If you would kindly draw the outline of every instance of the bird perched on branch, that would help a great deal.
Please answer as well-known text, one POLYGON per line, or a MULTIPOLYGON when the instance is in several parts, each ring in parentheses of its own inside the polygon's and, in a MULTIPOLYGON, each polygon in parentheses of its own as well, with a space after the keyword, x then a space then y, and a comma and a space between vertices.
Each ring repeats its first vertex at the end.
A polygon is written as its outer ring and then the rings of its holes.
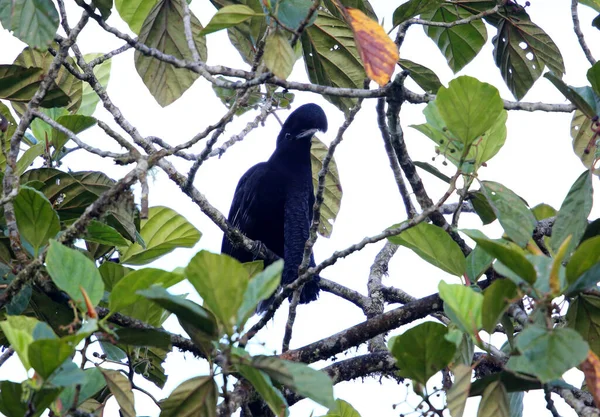
MULTIPOLYGON (((309 236, 309 230, 313 215, 314 193, 311 170, 310 151, 312 136, 318 131, 327 131, 327 118, 321 107, 315 104, 306 104, 295 110, 284 123, 277 139, 276 149, 269 159, 250 168, 241 178, 236 188, 228 219, 231 224, 251 239, 262 242, 269 249, 284 260, 284 268, 282 276, 282 284, 287 285, 298 278, 298 269, 302 260, 305 243, 309 236)), ((228 238, 224 235, 221 252, 235 258, 241 262, 249 262, 257 259, 256 255, 240 247, 233 246, 228 238)), ((319 276, 305 284, 301 293, 300 302, 307 303, 316 299, 319 291, 319 276)), ((272 298, 259 304, 257 311, 262 313, 270 306, 272 298)), ((309 266, 315 265, 312 253, 309 266)), ((269 264, 265 259, 265 267, 269 264)))

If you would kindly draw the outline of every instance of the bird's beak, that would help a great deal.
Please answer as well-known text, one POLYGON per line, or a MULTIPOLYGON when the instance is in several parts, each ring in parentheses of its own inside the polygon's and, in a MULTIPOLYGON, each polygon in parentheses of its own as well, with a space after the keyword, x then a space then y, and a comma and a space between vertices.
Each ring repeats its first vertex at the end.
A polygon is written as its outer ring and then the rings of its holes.
POLYGON ((312 128, 314 129, 308 129, 303 131, 296 136, 296 140, 297 139, 311 138, 319 129, 317 128, 312 128))

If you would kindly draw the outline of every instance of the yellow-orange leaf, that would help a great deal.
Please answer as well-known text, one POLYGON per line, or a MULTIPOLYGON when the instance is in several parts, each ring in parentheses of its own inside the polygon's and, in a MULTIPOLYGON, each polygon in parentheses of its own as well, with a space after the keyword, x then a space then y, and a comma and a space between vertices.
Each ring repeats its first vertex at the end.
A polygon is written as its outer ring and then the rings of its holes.
POLYGON ((371 19, 358 9, 352 8, 346 8, 346 19, 353 30, 356 44, 367 75, 372 80, 383 86, 389 82, 399 58, 398 50, 395 44, 386 33, 382 26, 377 22, 371 19))
POLYGON ((594 402, 597 407, 600 405, 600 361, 597 355, 590 350, 587 357, 585 361, 581 363, 580 367, 584 374, 587 387, 588 391, 593 395, 594 402))

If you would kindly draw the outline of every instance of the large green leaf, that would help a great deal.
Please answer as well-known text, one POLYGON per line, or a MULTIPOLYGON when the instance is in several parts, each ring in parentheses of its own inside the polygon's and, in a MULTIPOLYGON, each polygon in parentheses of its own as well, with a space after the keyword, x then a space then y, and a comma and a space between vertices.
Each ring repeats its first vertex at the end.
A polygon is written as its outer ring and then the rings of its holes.
MULTIPOLYGON (((66 115, 58 118, 56 121, 63 126, 75 134, 77 134, 95 125, 97 121, 94 117, 79 115, 66 115)), ((58 160, 63 148, 70 139, 65 134, 54 129, 52 130, 51 142, 55 149, 53 156, 55 160, 58 160)))
POLYGON ((395 27, 407 20, 421 14, 433 11, 440 7, 444 0, 410 0, 400 5, 394 12, 393 15, 393 26, 395 27))
POLYGON ((196 416, 201 417, 216 417, 218 394, 219 390, 213 378, 209 376, 198 376, 185 381, 173 390, 169 397, 160 402, 161 412, 161 417, 196 416))
POLYGON ((2 381, 0 384, 0 413, 6 416, 23 416, 38 417, 43 414, 60 393, 60 389, 42 389, 38 391, 32 391, 30 387, 26 385, 28 383, 17 383, 9 381, 2 381), (31 393, 32 397, 28 398, 31 393))
POLYGON ((600 355, 600 297, 593 294, 581 294, 569 302, 569 308, 566 315, 567 324, 570 328, 574 329, 582 336, 584 340, 588 342, 590 348, 596 355, 600 355))
POLYGON ((14 210, 18 228, 21 235, 27 242, 31 244, 34 250, 34 256, 37 257, 40 249, 47 244, 49 239, 55 237, 60 230, 60 222, 57 214, 44 194, 30 187, 22 186, 17 197, 14 201, 14 210))
POLYGON ((120 264, 114 262, 106 261, 101 264, 99 268, 103 281, 105 285, 105 290, 111 292, 116 284, 125 276, 133 270, 120 264))
POLYGON ((564 64, 559 49, 545 32, 531 21, 524 8, 515 14, 511 14, 497 24, 498 33, 493 39, 495 61, 507 85, 516 98, 520 100, 529 90, 542 73, 546 64, 557 76, 562 76, 564 72, 564 64))
MULTIPOLYGON (((444 55, 450 67, 454 73, 459 71, 477 55, 487 40, 487 32, 484 23, 480 20, 475 20, 467 24, 459 25, 448 28, 429 26, 423 26, 426 33, 438 46, 444 55)), ((445 22, 447 23, 470 17, 474 14, 462 8, 458 8, 454 5, 443 5, 435 10, 421 14, 422 19, 438 22, 445 22)))
POLYGON ((134 243, 126 247, 120 248, 121 256, 121 262, 126 264, 139 265, 146 264, 155 260, 179 247, 191 248, 197 243, 201 236, 200 232, 182 216, 170 208, 159 206, 149 208, 148 219, 142 220, 141 225, 140 234, 145 244, 145 249, 138 243, 134 243))
MULTIPOLYGON (((43 324, 36 319, 31 317, 21 316, 8 316, 5 321, 0 321, 0 328, 13 349, 16 352, 24 367, 27 371, 31 367, 29 363, 29 355, 28 353, 30 344, 34 341, 34 331, 38 325, 45 326, 49 329, 49 328, 45 323, 43 324)), ((50 328, 50 333, 52 332, 50 328)))
POLYGON ((467 76, 461 76, 451 81, 448 88, 441 86, 436 97, 436 106, 445 123, 446 127, 466 146, 470 145, 484 133, 490 129, 498 118, 503 109, 503 102, 497 89, 489 84, 467 76))
POLYGON ((204 306, 210 309, 225 327, 228 334, 233 334, 233 326, 237 324, 238 318, 238 311, 244 300, 244 296, 249 283, 248 273, 241 263, 226 255, 215 254, 205 251, 200 251, 190 262, 186 269, 186 277, 195 288, 204 301, 204 306))
POLYGON ((589 346, 575 330, 567 328, 557 328, 550 330, 538 326, 532 325, 525 328, 515 339, 515 346, 522 355, 511 357, 506 366, 511 370, 530 374, 535 376, 544 383, 561 378, 564 372, 578 365, 587 357, 589 346))
POLYGON ((534 229, 536 225, 536 219, 532 213, 519 196, 512 191, 501 184, 490 181, 482 181, 482 189, 500 223, 508 237, 518 245, 524 247, 530 240, 534 229))
POLYGON ((75 386, 66 387, 61 393, 60 398, 63 404, 73 404, 77 391, 78 397, 78 401, 76 405, 79 405, 106 386, 106 382, 99 368, 94 367, 83 370, 84 378, 78 390, 75 386))
MULTIPOLYGON (((85 116, 92 116, 100 99, 99 97, 88 83, 84 83, 82 91, 82 102, 77 112, 77 114, 85 116)), ((93 67, 93 72, 101 85, 106 89, 109 83, 112 60, 109 59, 93 67)), ((100 53, 84 54, 84 59, 88 62, 103 55, 100 53)), ((132 3, 132 1, 128 1, 127 4, 132 3)))
POLYGON ((275 31, 268 36, 265 42, 263 61, 269 70, 276 76, 280 78, 285 79, 289 76, 293 68, 296 58, 294 51, 289 42, 287 35, 280 31, 275 31))
POLYGON ((543 75, 547 79, 579 110, 585 114, 588 118, 593 119, 598 112, 598 104, 596 99, 597 97, 591 88, 592 87, 573 87, 568 85, 558 77, 550 72, 548 72, 543 75))
POLYGON ((149 13, 156 4, 158 0, 115 0, 115 6, 120 16, 129 26, 134 33, 139 34, 140 31, 145 20, 149 13))
POLYGON ((245 379, 249 381, 260 396, 267 404, 272 412, 277 416, 288 417, 289 413, 287 402, 280 391, 274 387, 270 377, 265 373, 248 365, 238 364, 236 367, 238 371, 245 379))
POLYGON ((127 245, 128 243, 122 235, 114 228, 101 222, 93 220, 89 223, 84 238, 87 241, 112 246, 118 246, 127 245))
POLYGON ((471 282, 476 282, 491 265, 494 260, 494 256, 485 251, 481 246, 477 245, 469 254, 466 259, 466 274, 471 282))
POLYGON ((484 298, 483 294, 476 292, 471 288, 460 284, 448 284, 441 280, 438 287, 440 297, 444 302, 444 310, 451 313, 454 317, 451 317, 464 332, 474 336, 482 326, 482 309, 484 298))
POLYGON ((160 285, 167 288, 179 282, 183 279, 183 275, 154 268, 144 268, 130 272, 126 275, 115 284, 110 294, 109 301, 109 309, 113 312, 120 312, 127 307, 136 305, 146 301, 144 296, 138 294, 137 291, 149 288, 153 285, 160 285))
MULTIPOLYGON (((287 27, 296 29, 304 22, 310 9, 313 4, 312 0, 271 0, 271 10, 276 13, 277 20, 287 27)), ((313 24, 317 17, 317 13, 313 13, 312 17, 306 23, 308 27, 313 24)))
MULTIPOLYGON (((183 21, 183 7, 179 0, 159 0, 149 13, 146 18, 139 34, 139 41, 162 52, 180 59, 193 60, 192 53, 188 46, 185 35, 183 21)), ((179 98, 193 83, 200 75, 187 69, 177 68, 172 64, 147 56, 136 50, 135 55, 135 66, 138 73, 154 98, 163 108, 179 98)), ((205 36, 201 36, 202 26, 194 14, 190 10, 191 20, 191 27, 195 46, 200 55, 201 61, 206 61, 207 53, 205 36)))
POLYGON ((107 387, 114 396, 119 406, 121 414, 125 417, 136 417, 134 402, 134 397, 130 381, 126 376, 117 370, 113 370, 100 368, 101 371, 106 381, 107 387))
MULTIPOLYGON (((318 232, 323 236, 329 238, 332 232, 335 220, 339 212, 343 195, 340 177, 334 156, 330 161, 325 179, 323 198, 323 202, 320 208, 320 219, 318 232)), ((328 151, 328 146, 316 137, 318 136, 313 136, 311 148, 311 167, 313 186, 316 194, 318 186, 318 175, 323 166, 322 162, 328 151)))
POLYGON ((58 288, 66 292, 76 303, 80 310, 87 311, 85 300, 82 292, 82 288, 86 293, 93 306, 97 305, 104 294, 104 284, 101 276, 95 263, 78 250, 69 248, 54 240, 50 240, 50 243, 46 258, 46 267, 47 271, 58 288))
POLYGON ((456 350, 456 346, 444 338, 449 329, 441 324, 433 322, 425 322, 404 332, 403 334, 391 338, 388 344, 389 349, 396 360, 401 375, 419 383, 424 384, 434 375, 449 364, 453 357, 456 350))
POLYGON ((567 265, 566 272, 567 282, 572 283, 585 272, 597 263, 600 262, 600 236, 595 236, 582 242, 573 254, 567 265))
POLYGON ((203 36, 204 35, 211 33, 233 26, 235 26, 248 20, 253 17, 263 15, 256 12, 248 6, 241 4, 234 4, 232 5, 226 6, 218 10, 207 25, 202 31, 203 36))
POLYGON ((49 378, 52 373, 60 367, 62 363, 74 353, 75 346, 71 345, 67 340, 55 338, 56 339, 43 339, 32 342, 28 348, 29 362, 32 367, 39 375, 45 379, 49 378))
POLYGON ((496 325, 517 294, 517 288, 514 283, 507 279, 496 279, 484 292, 484 298, 482 308, 482 319, 483 329, 489 333, 492 334, 496 325))
MULTIPOLYGON (((398 235, 389 237, 388 240, 395 244, 404 246, 409 248, 426 261, 453 275, 460 276, 464 274, 466 267, 466 260, 458 244, 450 237, 448 233, 438 226, 423 222, 413 227, 406 230, 398 235)), ((400 224, 390 227, 397 228, 400 224)))
POLYGON ((255 275, 249 274, 252 277, 245 292, 242 304, 237 313, 237 326, 241 328, 254 312, 256 308, 261 301, 265 300, 271 296, 279 286, 283 269, 283 261, 279 260, 269 266, 262 271, 255 275))
POLYGON ((59 25, 59 15, 52 1, 50 0, 4 0, 0 2, 0 22, 5 30, 11 31, 15 37, 29 45, 34 47, 43 48, 49 45, 53 40, 59 25))
MULTIPOLYGON (((320 11, 314 24, 306 29, 301 37, 303 51, 306 68, 309 78, 312 83, 337 87, 362 88, 366 76, 354 39, 354 34, 346 22, 335 17, 326 12, 320 11)), ((324 97, 345 113, 356 104, 356 99, 333 96, 324 97)))
POLYGON ((507 392, 501 381, 495 381, 486 387, 483 393, 481 401, 478 408, 477 417, 511 417, 509 410, 509 402, 507 392))
MULTIPOLYGON (((68 110, 74 112, 78 110, 81 105, 83 82, 75 77, 65 68, 61 66, 55 79, 56 84, 64 94, 68 95, 69 101, 68 110)), ((20 65, 29 68, 34 67, 41 68, 47 73, 55 57, 47 50, 37 50, 27 46, 14 61, 14 65, 20 65)), ((73 66, 75 66, 75 60, 67 56, 66 61, 73 66)), ((49 107, 58 107, 58 105, 54 105, 49 107)), ((54 45, 57 50, 58 46, 54 45)))
POLYGON ((588 224, 588 217, 591 211, 593 200, 593 194, 592 177, 589 171, 585 170, 577 179, 572 186, 561 206, 553 226, 550 246, 553 251, 557 252, 561 244, 566 240, 568 236, 571 236, 571 241, 568 248, 567 253, 570 254, 578 244, 583 235, 588 224))
MULTIPOLYGON (((44 73, 43 69, 36 67, 29 68, 21 65, 0 65, 0 98, 9 100, 15 103, 22 103, 29 102, 39 87, 44 73)), ((69 102, 69 98, 66 93, 56 86, 53 82, 41 105, 46 107, 61 106, 66 106, 69 102)))

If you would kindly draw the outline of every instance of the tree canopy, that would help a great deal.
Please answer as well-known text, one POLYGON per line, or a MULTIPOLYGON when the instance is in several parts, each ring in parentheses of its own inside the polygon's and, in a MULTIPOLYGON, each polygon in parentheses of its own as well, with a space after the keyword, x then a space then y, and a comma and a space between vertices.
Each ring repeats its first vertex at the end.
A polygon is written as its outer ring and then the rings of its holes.
MULTIPOLYGON (((587 79, 570 86, 561 44, 538 25, 531 3, 508 0, 407 0, 384 15, 367 0, 210 0, 211 17, 196 13, 198 0, 0 0, 0 23, 20 50, 12 62, 0 57, 1 230, 0 241, 0 368, 16 358, 28 373, 24 381, 0 380, 0 413, 9 416, 101 416, 109 399, 114 398, 122 416, 138 415, 141 395, 163 416, 291 415, 290 407, 306 398, 325 408, 324 416, 360 416, 351 399, 334 396, 334 385, 374 376, 403 387, 416 401, 388 398, 404 414, 462 417, 478 396, 477 416, 522 416, 525 393, 542 389, 546 407, 553 416, 559 415, 556 400, 580 416, 600 416, 600 222, 592 210, 600 166, 600 70, 580 23, 579 11, 600 13, 598 0, 574 0, 559 12, 569 15, 571 28, 562 35, 575 38, 587 69, 587 79), (251 136, 310 98, 327 102, 333 139, 328 143, 315 136, 310 150, 316 203, 298 280, 280 289, 283 260, 264 268, 262 260, 243 264, 198 242, 215 227, 234 243, 270 259, 277 255, 232 227, 206 190, 208 181, 221 188, 229 171, 210 177, 202 169, 256 137, 251 136), (486 168, 509 141, 527 140, 506 127, 510 113, 572 114, 569 139, 555 131, 556 141, 570 141, 582 168, 566 174, 571 185, 560 205, 533 204, 503 183, 505 178, 485 176, 486 168), (345 199, 339 145, 359 122, 369 140, 360 146, 384 151, 398 202, 396 221, 360 239, 349 240, 309 266, 310 251, 317 242, 340 233, 337 218, 345 199), (375 245, 380 249, 356 288, 339 275, 320 280, 322 292, 362 314, 360 320, 296 348, 291 342, 299 333, 298 295, 303 285, 344 258, 359 255, 375 245), (436 273, 437 292, 420 298, 410 295, 406 281, 387 279, 389 262, 409 250, 436 273), (170 112, 200 83, 225 106, 216 120, 209 120, 209 99, 195 98, 194 134, 189 138, 168 136, 170 112), (114 82, 124 89, 136 75, 166 116, 156 121, 135 113, 138 97, 115 101, 114 82), (403 55, 419 26, 448 67, 432 69, 403 55), (195 375, 167 391, 166 355, 187 355, 197 357, 195 375), (153 194, 181 193, 211 225, 206 231, 174 204, 151 205, 153 194), (485 83, 486 73, 463 74, 468 65, 488 51, 503 85, 485 83), (119 45, 86 52, 81 39, 98 29, 119 45), (522 101, 541 82, 554 90, 562 103, 522 101), (209 40, 218 33, 239 53, 239 65, 233 67, 209 40), (189 260, 165 269, 158 268, 173 250, 196 250, 189 260), (257 334, 282 333, 276 353, 257 345, 257 334), (411 135, 428 144, 430 162, 416 160, 411 135), (274 301, 262 317, 253 315, 258 304, 275 293, 274 301), (584 385, 573 386, 563 376, 568 371, 581 373, 584 385), (278 310, 287 317, 283 327, 267 326, 278 310), (402 116, 416 107, 426 122, 408 121, 402 116), (155 175, 168 177, 171 189, 155 187, 155 175), (440 73, 449 69, 455 75, 445 83, 440 73)), ((313 330, 325 323, 335 324, 340 312, 333 308, 329 315, 313 319, 313 330)), ((549 196, 560 192, 542 175, 534 181, 549 196)), ((377 209, 355 215, 356 226, 377 215, 377 209)), ((424 280, 419 271, 411 271, 411 280, 424 280)), ((600 15, 590 23, 600 30, 600 15)))

